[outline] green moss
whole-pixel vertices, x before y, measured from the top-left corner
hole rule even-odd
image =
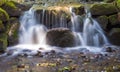
[[[0,34],[0,40],[3,44],[2,49],[5,50],[8,44],[7,41],[7,34]]]
[[[91,5],[91,9],[90,9],[92,14],[95,15],[108,15],[112,14],[117,13],[117,9],[116,8],[113,4],[109,3],[105,3],[101,4],[95,4]]]
[[[6,6],[12,8],[12,9],[16,9],[17,8],[14,3],[13,1],[9,1],[5,3]]]
[[[0,31],[4,30],[5,28],[1,20],[0,21]]]
[[[119,6],[120,8],[120,0],[116,0],[118,8]]]
[[[1,8],[0,9],[0,20],[4,21],[9,20],[9,16],[7,12]]]
[[[0,6],[1,6],[8,0],[0,0]]]
[[[108,18],[111,24],[111,25],[115,25],[119,23],[118,19],[117,18],[117,14],[109,16],[109,18]]]

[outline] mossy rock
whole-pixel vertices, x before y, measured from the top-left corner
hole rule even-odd
[[[75,46],[76,43],[74,42],[76,42],[74,34],[72,33],[73,32],[66,28],[53,28],[55,29],[50,29],[47,33],[46,37],[47,43],[48,45],[62,47],[71,47]]]
[[[10,16],[20,16],[21,12],[21,10],[16,6],[15,5],[13,1],[8,1],[1,6],[9,15]]]
[[[1,20],[0,21],[0,33],[3,32],[5,32],[5,28]]]
[[[8,43],[7,42],[7,34],[0,34],[0,52],[4,52],[7,47]]]
[[[117,14],[113,15],[112,15],[108,17],[109,21],[111,25],[115,25],[119,24],[118,18]]]
[[[8,42],[9,47],[10,46],[14,45],[18,43],[18,38],[19,26],[20,24],[18,19],[13,17],[11,18],[10,18],[9,22],[8,20],[7,28]]]
[[[101,15],[109,15],[117,13],[117,10],[115,6],[111,3],[100,3],[98,4],[93,4],[90,9],[91,10],[91,14],[94,15],[98,16]]]
[[[9,15],[8,14],[4,9],[0,8],[0,20],[5,21],[9,20]]]
[[[1,6],[8,0],[0,0],[0,6]]]
[[[97,19],[98,22],[103,29],[106,29],[108,22],[108,17],[105,15],[101,16],[100,15]]]

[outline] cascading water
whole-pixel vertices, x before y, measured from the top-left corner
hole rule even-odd
[[[106,37],[103,32],[102,28],[101,28],[96,20],[91,17],[91,14],[88,8],[87,7],[89,6],[85,6],[85,12],[86,14],[84,20],[81,19],[80,16],[75,14],[73,8],[72,10],[72,6],[70,9],[71,15],[72,13],[71,19],[73,27],[72,25],[72,31],[77,33],[78,38],[77,41],[79,38],[79,42],[82,43],[78,45],[85,46],[89,46],[100,47],[104,45],[105,44],[109,44],[109,43]]]
[[[21,22],[19,37],[19,44],[15,46],[7,48],[7,52],[13,51],[12,52],[14,53],[11,55],[17,55],[23,53],[27,53],[28,55],[32,55],[37,53],[38,51],[45,52],[43,51],[48,51],[52,50],[61,51],[59,48],[51,46],[48,46],[46,43],[46,38],[47,28],[56,28],[60,27],[69,28],[66,18],[64,17],[65,15],[60,12],[56,15],[57,16],[53,15],[52,11],[48,11],[44,9],[43,10],[40,14],[36,14],[36,12],[32,7],[30,10],[25,12],[23,16],[21,17],[20,24]],[[74,9],[72,7],[68,7],[70,10],[71,16],[72,28],[70,28],[73,32],[76,37],[76,47],[74,47],[70,48],[70,47],[63,49],[65,51],[76,50],[85,48],[92,52],[101,52],[102,49],[99,47],[101,47],[105,44],[107,44],[109,43],[103,32],[103,31],[99,25],[96,20],[91,17],[91,14],[88,8],[86,6],[85,9],[86,14],[84,20],[80,15],[76,15],[74,12]],[[44,48],[41,50],[39,49]]]

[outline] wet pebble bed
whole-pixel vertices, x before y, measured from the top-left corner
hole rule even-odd
[[[109,47],[105,49],[105,53],[104,54],[100,53],[94,53],[87,51],[89,52],[80,52],[76,51],[65,53],[59,52],[59,53],[53,50],[52,51],[43,53],[39,52],[35,55],[33,56],[29,56],[25,54],[22,54],[14,57],[10,57],[9,55],[5,57],[1,57],[0,60],[0,72],[120,72],[120,47]]]

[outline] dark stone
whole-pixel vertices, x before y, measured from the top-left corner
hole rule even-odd
[[[102,28],[102,29],[106,29],[107,27],[108,21],[108,17],[104,15],[102,16],[100,16],[96,19]]]
[[[73,33],[71,33],[73,32],[66,28],[55,28],[53,29],[52,29],[48,31],[46,36],[47,44],[52,46],[65,47],[71,47],[75,46],[75,38]]]
[[[120,28],[113,28],[110,33],[108,37],[109,37],[110,42],[114,45],[119,45],[120,47]]]

